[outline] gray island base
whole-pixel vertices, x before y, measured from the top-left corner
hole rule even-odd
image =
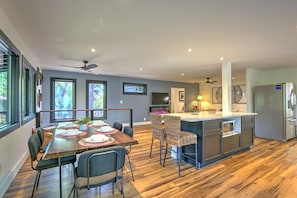
[[[254,122],[256,113],[224,113],[218,112],[214,114],[204,112],[197,115],[190,113],[173,113],[169,115],[177,115],[181,117],[181,130],[195,133],[197,136],[199,160],[201,167],[208,165],[223,159],[230,156],[237,154],[250,149],[250,147],[254,142]],[[190,145],[182,148],[182,153],[195,153],[195,145]],[[233,125],[231,131],[226,131],[224,132],[222,124],[227,121],[232,121]],[[194,165],[195,162],[190,160],[190,158],[184,158],[185,161]]]

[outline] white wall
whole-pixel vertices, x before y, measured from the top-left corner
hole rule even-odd
[[[171,113],[180,112],[184,112],[185,110],[185,101],[179,101],[179,92],[181,91],[185,91],[185,89],[183,88],[171,88],[171,95],[170,93],[171,99]]]
[[[213,84],[205,83],[201,83],[200,86],[199,90],[199,94],[203,96],[203,99],[201,103],[201,108],[206,111],[216,109],[214,110],[218,111],[222,110],[222,104],[213,104],[212,101],[213,94],[212,93],[213,88],[220,87],[222,87],[221,82],[217,82]],[[246,110],[247,104],[232,104],[232,109],[230,110],[235,111],[246,112]],[[245,79],[243,80],[236,80],[232,81],[232,86],[237,85],[245,85]]]
[[[28,138],[32,132],[32,128],[35,127],[35,119],[29,122],[15,131],[1,138],[0,139],[0,196],[1,198],[6,191],[21,167],[28,156],[27,147],[27,142]],[[21,38],[17,33],[14,27],[12,27],[0,7],[0,28],[6,35],[14,44],[24,55],[30,62],[33,66],[37,66],[30,55],[30,52],[26,48]]]
[[[292,68],[282,68],[266,70],[260,70],[252,69],[250,68],[246,70],[246,78],[247,92],[248,96],[247,101],[248,105],[247,110],[249,112],[253,112],[253,88],[258,85],[267,85],[280,83],[285,82],[293,82],[295,86],[295,93],[297,93],[297,64],[296,67]]]

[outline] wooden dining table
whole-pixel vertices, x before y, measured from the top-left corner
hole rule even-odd
[[[129,146],[133,145],[138,144],[138,141],[131,137],[121,131],[114,129],[112,133],[101,133],[96,130],[96,128],[88,127],[87,131],[83,131],[79,135],[67,136],[63,136],[62,133],[65,133],[65,129],[57,127],[54,132],[51,138],[48,146],[43,156],[43,160],[49,159],[58,158],[59,162],[59,177],[60,193],[60,197],[62,197],[62,182],[61,161],[61,157],[64,157],[78,154],[86,151],[110,147],[115,146]],[[108,141],[100,143],[87,142],[88,138],[96,134],[105,134],[109,139]]]

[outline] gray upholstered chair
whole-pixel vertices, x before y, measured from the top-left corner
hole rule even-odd
[[[128,158],[129,165],[131,173],[132,179],[134,182],[134,176],[131,162],[130,157],[130,155],[129,155],[131,151],[131,144],[128,151],[127,147],[126,149],[125,147],[126,155]],[[125,126],[123,130],[123,134],[124,133],[130,136],[131,137],[133,137],[134,133],[132,128],[128,126]]]
[[[197,137],[197,135],[193,133],[184,131],[181,131],[181,123],[180,116],[164,115],[163,116],[165,126],[166,136],[167,134],[166,141],[166,147],[163,165],[164,167],[165,165],[166,156],[168,152],[168,144],[173,145],[177,147],[178,169],[178,173],[180,177],[181,176],[180,165],[181,158],[184,157],[190,158],[191,160],[195,160],[195,167],[198,169],[200,166],[198,159]],[[188,145],[192,145],[190,144],[195,144],[195,155],[194,153],[195,158],[189,156],[194,154],[185,153],[182,153],[182,147]]]
[[[58,159],[58,158],[51,159],[45,160],[42,159],[42,156],[38,155],[40,154],[41,144],[39,137],[37,133],[33,133],[30,137],[28,141],[28,145],[31,161],[31,165],[32,169],[37,171],[37,172],[31,196],[32,198],[34,195],[34,193],[38,187],[39,182],[42,170],[43,170],[59,166]],[[73,165],[73,169],[75,169],[74,162],[75,164],[76,159],[76,155],[72,155],[74,156],[62,157],[61,160],[61,165],[71,164]]]
[[[160,142],[160,166],[162,163],[162,157],[163,143],[166,139],[166,134],[164,129],[162,125],[162,116],[163,115],[159,114],[150,113],[150,119],[152,126],[152,139],[150,149],[150,157],[152,157],[152,150],[154,139],[158,139]]]
[[[113,128],[118,129],[116,130],[122,131],[123,127],[122,123],[118,122],[114,122],[113,124]]]
[[[79,189],[88,189],[101,186],[109,183],[113,183],[112,188],[114,194],[114,185],[119,181],[121,185],[120,192],[124,198],[123,179],[123,168],[125,161],[125,148],[120,146],[116,146],[107,148],[88,151],[81,154],[78,160],[78,164],[76,170],[74,186],[74,196],[79,196]]]
[[[41,145],[41,151],[43,152],[47,149],[48,145],[49,144],[44,144],[44,132],[42,128],[38,128],[37,127],[36,132],[39,137],[39,138]]]

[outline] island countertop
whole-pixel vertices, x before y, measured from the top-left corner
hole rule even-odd
[[[222,112],[217,112],[213,113],[205,112],[187,112],[185,113],[170,113],[169,115],[177,116],[181,116],[180,117],[182,121],[193,122],[202,121],[219,119],[223,119],[235,117],[249,116],[253,115],[257,115],[257,113],[238,112],[226,112],[228,113]]]

